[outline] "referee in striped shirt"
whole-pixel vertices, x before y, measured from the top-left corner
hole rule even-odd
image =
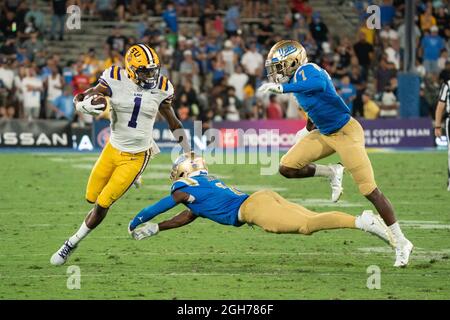
[[[439,95],[439,100],[437,104],[435,116],[435,133],[436,137],[441,137],[442,133],[442,122],[444,115],[446,115],[445,128],[445,132],[447,137],[448,147],[448,173],[447,190],[450,191],[450,115],[449,117],[450,111],[450,78],[446,77],[448,78],[442,83]]]

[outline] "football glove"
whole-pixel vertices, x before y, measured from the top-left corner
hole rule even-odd
[[[271,83],[265,83],[258,88],[258,91],[262,93],[272,93],[279,94],[283,93],[283,88],[281,84]]]
[[[156,235],[159,231],[159,225],[156,223],[148,222],[146,223],[145,223],[141,226],[132,230],[128,227],[128,231],[131,236],[136,240],[140,240]]]
[[[74,101],[75,103],[75,109],[80,112],[94,116],[97,116],[101,114],[104,110],[106,106],[103,104],[92,105],[91,103],[92,101],[96,96],[97,95],[93,95],[82,101]]]

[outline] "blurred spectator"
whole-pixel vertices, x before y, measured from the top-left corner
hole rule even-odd
[[[341,79],[339,87],[339,93],[344,101],[350,109],[352,112],[353,110],[353,102],[356,97],[356,90],[354,86],[350,82],[350,78],[347,74],[341,78]]]
[[[269,98],[269,104],[268,104],[266,113],[267,115],[267,119],[271,120],[275,120],[282,119],[283,117],[283,111],[280,104],[277,101],[277,95],[273,94],[271,94]]]
[[[388,24],[392,24],[394,20],[396,14],[396,10],[394,6],[393,5],[393,1],[391,0],[383,0],[383,2],[380,7],[380,15],[381,25],[384,26]]]
[[[273,29],[270,17],[264,17],[262,23],[258,24],[257,38],[257,42],[262,45],[268,45],[268,42],[273,35],[274,29]]]
[[[367,91],[365,91],[362,95],[363,106],[364,114],[364,118],[367,119],[371,120],[376,119],[379,117],[380,112],[380,108],[371,98],[371,94]]]
[[[232,121],[239,121],[240,119],[240,111],[242,107],[242,103],[241,102],[236,96],[234,87],[228,87],[227,91],[227,95],[225,101],[225,120]]]
[[[436,18],[436,23],[439,28],[439,35],[443,38],[447,39],[447,41],[450,37],[450,15],[448,11],[448,7],[446,10],[445,6],[441,6],[437,11],[435,18]]]
[[[261,73],[263,69],[264,63],[264,59],[262,55],[257,50],[256,46],[256,42],[251,42],[249,47],[241,59],[241,63],[244,69],[249,76],[253,83],[255,83],[256,79]]]
[[[398,32],[392,28],[390,24],[385,24],[387,25],[384,25],[382,30],[380,33],[380,38],[383,40],[397,40],[399,37]]]
[[[26,119],[30,120],[39,118],[40,109],[41,101],[41,97],[43,90],[43,83],[41,79],[37,77],[36,72],[34,68],[27,68],[26,74],[21,83],[21,89],[23,93],[23,101],[24,115]]]
[[[321,19],[319,12],[315,12],[312,17],[312,21],[309,25],[309,29],[311,33],[312,36],[316,42],[319,48],[320,48],[322,43],[327,41],[328,39],[328,29],[326,25]]]
[[[101,65],[100,60],[96,57],[96,53],[95,48],[91,48],[87,51],[89,52],[83,56],[83,70],[90,76],[89,80],[91,84],[95,83],[103,71]]]
[[[195,90],[193,89],[191,81],[188,80],[184,80],[182,87],[177,90],[176,100],[175,98],[175,105],[178,109],[181,105],[181,97],[185,96],[186,101],[185,99],[184,103],[187,104],[191,114],[194,116],[198,116],[200,112],[198,99],[197,98],[197,94]]]
[[[84,72],[82,63],[78,63],[76,66],[76,73],[72,80],[73,94],[75,96],[79,93],[80,93],[84,91],[89,88],[90,85],[89,78]]]
[[[397,98],[390,85],[387,85],[381,95],[381,104],[380,117],[385,118],[394,118],[398,116],[398,113],[399,103],[397,100]]]
[[[16,38],[18,30],[17,28],[18,24],[18,21],[14,12],[12,11],[6,11],[6,15],[5,17],[1,17],[0,24],[0,32],[3,33],[4,37],[7,38]]]
[[[377,91],[378,93],[382,92],[387,85],[388,85],[391,78],[396,76],[396,70],[394,64],[387,61],[387,57],[384,55],[379,65],[376,76],[376,85]]]
[[[239,1],[234,1],[232,5],[230,6],[226,12],[225,19],[225,31],[228,37],[230,37],[238,34],[238,32],[240,25],[240,16]]]
[[[359,34],[359,41],[357,42],[353,45],[353,49],[360,65],[363,69],[364,78],[365,77],[366,77],[374,55],[374,50],[373,46],[369,43],[367,42],[365,34],[361,31]]]
[[[175,7],[173,3],[169,3],[164,11],[162,16],[165,23],[172,33],[177,33],[178,31],[178,26],[177,13]]]
[[[251,118],[252,120],[256,120],[265,119],[266,117],[266,111],[264,107],[263,103],[261,99],[257,99],[255,103],[252,108],[252,114]]]
[[[30,10],[26,13],[25,18],[25,22],[33,24],[39,32],[43,32],[45,27],[44,15],[42,11],[37,7],[37,1],[33,0],[30,6]]]
[[[226,40],[224,44],[224,48],[221,52],[221,58],[225,65],[225,71],[228,75],[232,75],[234,72],[235,66],[237,62],[237,56],[233,49],[233,45],[231,41],[232,40]]]
[[[403,56],[403,50],[405,49],[406,43],[406,36],[405,23],[403,23],[398,27],[397,31],[398,33],[398,37],[400,44],[401,55]],[[416,41],[415,45],[419,47],[420,42],[421,32],[419,28],[415,23],[413,27],[413,32],[414,38]]]
[[[234,87],[236,94],[237,98],[242,101],[244,101],[245,97],[244,92],[244,88],[247,83],[249,79],[249,77],[245,72],[244,74],[243,69],[241,65],[237,65],[236,68],[236,72],[232,73],[230,77],[228,79],[228,84],[233,87]]]
[[[114,10],[113,1],[111,0],[97,0],[96,2],[95,0],[96,8],[96,9],[102,20],[110,21],[113,20],[115,15]]]
[[[439,57],[438,60],[437,65],[438,63],[438,68],[439,72],[440,72],[445,69],[445,67],[446,63],[450,61],[449,56],[449,54],[446,48],[442,49]]]
[[[37,33],[32,33],[29,39],[24,42],[23,45],[24,50],[25,48],[27,59],[34,62],[36,55],[44,50],[45,46],[42,40],[39,39]]]
[[[432,13],[432,6],[430,5],[428,5],[425,12],[424,13],[420,15],[420,29],[424,32],[428,31],[432,28],[430,27],[436,26],[436,20]]]
[[[124,55],[128,44],[128,39],[126,36],[122,35],[122,26],[118,25],[113,29],[113,31],[112,35],[107,38],[106,42],[108,45],[110,50],[114,50],[118,52],[119,54]]]
[[[430,28],[431,34],[429,35],[425,35],[422,39],[421,43],[422,49],[422,54],[424,62],[424,65],[428,73],[438,73],[439,71],[437,63],[440,55],[441,50],[445,48],[445,44],[443,39],[438,35],[438,29],[435,25]]]
[[[198,89],[200,84],[199,83],[199,69],[197,64],[193,58],[192,56],[192,52],[189,50],[185,50],[183,53],[183,60],[180,65],[179,70],[181,83],[183,83],[187,81],[191,81],[193,86],[197,91]]]
[[[63,41],[64,37],[65,20],[66,12],[66,0],[52,0],[52,9],[53,9],[51,33],[51,40],[57,38],[61,41]]]
[[[389,42],[384,52],[385,52],[387,59],[388,62],[392,63],[395,67],[396,71],[400,69],[400,52],[399,41],[397,40],[389,40]]]
[[[14,81],[14,73],[9,66],[10,65],[5,57],[0,56],[0,117],[7,118],[11,118],[14,114],[14,109],[11,105],[11,98]]]
[[[428,101],[426,98],[425,93],[425,85],[423,84],[422,83],[420,88],[419,95],[419,113],[420,117],[432,117],[432,114],[434,114],[434,112],[432,112],[432,106]]]
[[[450,80],[450,61],[447,61],[444,68],[439,75],[439,79],[442,83],[442,81],[446,81]]]
[[[290,1],[291,9],[293,12],[297,12],[301,14],[303,16],[309,21],[313,12],[313,8],[310,5],[308,1],[309,0],[292,0]]]
[[[56,119],[64,119],[72,121],[74,116],[74,110],[73,99],[74,97],[72,93],[72,88],[69,86],[65,86],[63,91],[61,91],[61,94],[51,101],[48,106],[52,113],[55,115]]]
[[[64,79],[58,70],[57,65],[53,63],[50,68],[51,74],[47,76],[47,77],[44,81],[44,86],[46,89],[47,95],[45,112],[45,116],[47,119],[55,117],[55,110],[52,108],[50,106],[57,97],[61,96],[63,91],[64,85]]]

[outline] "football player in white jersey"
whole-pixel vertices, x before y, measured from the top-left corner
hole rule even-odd
[[[105,100],[100,100],[110,105],[111,133],[109,142],[105,146],[90,175],[86,190],[86,200],[94,205],[77,232],[64,242],[60,249],[52,255],[50,262],[54,265],[61,265],[65,263],[80,241],[88,235],[90,231],[99,225],[106,215],[110,206],[123,195],[142,173],[151,158],[160,152],[152,137],[153,126],[158,112],[166,119],[173,134],[186,152],[190,151],[190,145],[185,134],[181,123],[176,116],[171,105],[175,89],[168,79],[160,74],[160,61],[155,51],[150,47],[144,44],[137,44],[130,47],[125,56],[125,69],[114,65],[104,71],[97,85],[76,96],[74,100],[76,109],[81,112],[93,115],[99,115],[107,106],[93,102],[99,96],[106,96]]]

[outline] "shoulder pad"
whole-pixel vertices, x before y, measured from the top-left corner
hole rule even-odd
[[[197,186],[200,184],[195,179],[189,178],[181,178],[173,183],[171,189],[171,193],[172,193],[177,190],[179,190],[186,187],[193,186]]]

